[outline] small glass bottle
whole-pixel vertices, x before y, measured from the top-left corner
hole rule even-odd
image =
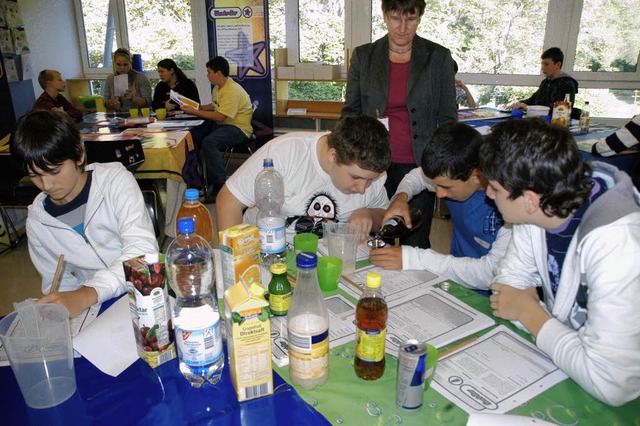
[[[283,263],[276,263],[271,266],[270,270],[273,275],[268,287],[269,293],[269,302],[271,313],[276,316],[282,316],[287,315],[290,307],[292,296],[292,292],[291,285],[287,278],[287,266]]]
[[[354,362],[354,368],[358,377],[367,380],[376,380],[383,375],[385,367],[385,352],[386,328],[388,313],[388,308],[381,291],[381,275],[375,272],[371,272],[366,275],[366,286],[358,302],[356,309],[356,354]]]
[[[288,316],[289,371],[292,382],[306,389],[311,389],[326,382],[329,369],[328,357],[329,349],[329,316],[317,278],[317,256],[313,253],[302,252],[297,255],[296,260],[298,275]]]
[[[589,101],[585,101],[585,103],[582,109],[582,111],[580,115],[579,122],[580,133],[583,134],[588,134],[589,132],[590,120],[590,108]]]

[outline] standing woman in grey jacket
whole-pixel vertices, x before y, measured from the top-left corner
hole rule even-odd
[[[457,119],[457,110],[454,77],[454,62],[447,48],[415,35],[425,8],[425,0],[382,0],[382,10],[388,33],[378,41],[357,47],[352,54],[347,83],[346,99],[341,116],[365,115],[388,118],[392,149],[392,163],[387,172],[386,190],[389,197],[394,195],[398,184],[406,174],[418,165],[424,148],[437,127],[444,122]],[[432,193],[425,191],[412,199],[410,206],[419,208],[425,216],[423,229],[402,240],[402,244],[430,248],[429,233],[435,198]]]

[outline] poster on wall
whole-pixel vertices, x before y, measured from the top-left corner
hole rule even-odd
[[[0,50],[0,147],[4,146],[8,143],[9,135],[16,121],[10,90],[7,77],[5,70],[4,58]]]
[[[256,108],[253,117],[252,123],[259,147],[273,137],[272,93],[271,85],[268,22],[268,0],[207,0],[207,17],[209,58],[220,56],[224,57],[230,63],[230,76],[244,88],[250,96],[252,102]]]

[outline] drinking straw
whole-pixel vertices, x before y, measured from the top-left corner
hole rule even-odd
[[[57,291],[57,289],[59,282],[59,277],[62,267],[64,260],[64,254],[61,254],[58,262],[51,286],[50,293],[53,293]]]

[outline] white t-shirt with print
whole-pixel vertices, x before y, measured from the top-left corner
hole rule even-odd
[[[255,205],[254,183],[257,175],[263,168],[263,158],[273,158],[274,168],[283,176],[285,191],[285,201],[283,207],[283,213],[287,218],[296,216],[334,219],[340,222],[346,222],[354,211],[363,208],[387,208],[389,203],[384,186],[386,172],[374,181],[364,194],[344,194],[334,186],[329,175],[321,168],[317,154],[317,144],[320,138],[328,133],[308,132],[294,132],[273,139],[249,157],[243,164],[226,182],[228,189],[241,203],[249,207],[246,211],[243,219],[245,223],[256,225],[257,209]]]

